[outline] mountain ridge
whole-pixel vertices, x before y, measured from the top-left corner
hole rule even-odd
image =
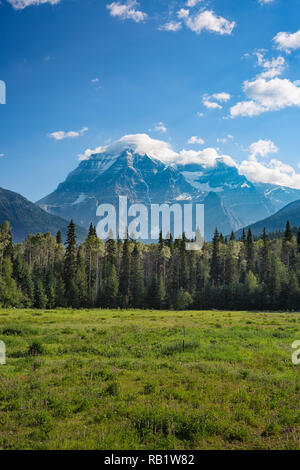
[[[35,204],[31,202],[21,195],[17,193],[0,187],[0,224],[6,220],[9,221],[12,229],[13,238],[15,242],[20,242],[27,237],[28,234],[44,233],[49,232],[54,236],[60,229],[64,239],[66,235],[68,222],[60,217],[47,213]],[[85,229],[78,227],[77,234],[79,240],[83,240],[87,233]]]
[[[93,153],[80,163],[54,191],[37,202],[42,209],[66,219],[73,218],[76,223],[83,227],[87,228],[90,222],[97,224],[96,212],[99,205],[105,203],[117,205],[119,196],[127,196],[129,203],[142,203],[146,205],[168,203],[207,203],[205,223],[207,230],[206,238],[212,235],[212,226],[217,227],[225,234],[229,229],[234,231],[272,215],[288,203],[296,199],[300,199],[300,190],[269,185],[252,183],[244,176],[240,174],[237,167],[228,163],[223,158],[215,159],[215,165],[204,165],[203,163],[177,164],[171,161],[164,162],[149,152],[139,151],[125,142],[124,147],[112,146],[112,150],[105,148],[98,153]],[[210,193],[216,194],[218,199],[207,198]]]
[[[268,233],[282,232],[285,228],[286,223],[288,219],[292,227],[296,226],[296,227],[300,226],[300,200],[290,203],[271,216],[265,219],[259,221],[254,224],[244,227],[244,230],[248,230],[250,228],[254,236],[260,236],[265,228]],[[242,228],[236,232],[236,236],[240,237],[242,233]]]

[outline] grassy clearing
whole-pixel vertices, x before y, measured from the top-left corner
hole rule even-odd
[[[291,363],[292,342],[300,339],[300,314],[232,312],[166,312],[126,310],[62,310],[53,311],[21,310],[0,310],[0,339],[5,341],[7,348],[7,366],[0,366],[0,449],[261,449],[300,449],[300,367]],[[185,333],[185,348],[183,349],[184,329]]]

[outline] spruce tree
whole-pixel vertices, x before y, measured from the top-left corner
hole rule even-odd
[[[300,252],[300,228],[299,226],[297,233],[297,250],[299,254]]]
[[[59,246],[60,245],[62,244],[62,236],[61,231],[58,231],[56,237],[56,242]]]
[[[34,301],[34,307],[38,309],[45,309],[47,306],[48,299],[42,282],[40,281],[42,280],[36,280],[35,288]]]
[[[248,230],[246,242],[246,253],[247,265],[247,269],[253,272],[254,270],[254,247],[254,243],[252,233],[250,227]]]
[[[245,228],[244,230],[243,228],[241,239],[242,243],[244,243],[245,245],[246,241]]]
[[[286,224],[286,226],[284,236],[284,240],[285,244],[287,242],[291,242],[293,235],[291,227],[289,220],[288,220]]]
[[[68,227],[65,258],[64,263],[64,282],[66,290],[66,298],[69,305],[74,305],[73,298],[75,295],[77,301],[78,292],[77,291],[75,279],[76,275],[77,259],[77,251],[75,227],[73,220],[72,219]]]
[[[221,275],[220,254],[220,239],[218,230],[216,227],[213,239],[213,243],[211,261],[211,267],[210,272],[212,284],[217,287],[219,286],[220,282]]]

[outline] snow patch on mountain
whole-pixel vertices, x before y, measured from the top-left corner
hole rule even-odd
[[[87,197],[85,194],[81,193],[78,197],[72,204],[72,205],[76,205],[81,203],[84,202]]]

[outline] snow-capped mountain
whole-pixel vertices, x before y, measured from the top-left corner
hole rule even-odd
[[[222,158],[217,158],[213,164],[195,163],[174,163],[174,153],[166,144],[162,158],[155,147],[157,142],[149,138],[147,148],[140,146],[136,136],[128,136],[132,139],[121,140],[111,145],[97,149],[97,153],[89,152],[81,163],[53,193],[38,201],[38,205],[45,210],[66,219],[73,218],[76,223],[87,228],[90,222],[97,223],[96,211],[99,204],[108,203],[117,205],[119,196],[127,196],[129,204],[142,203],[149,207],[151,204],[196,202],[205,204],[205,238],[210,238],[216,226],[225,234],[270,216],[288,203],[300,198],[300,190],[269,185],[252,183],[244,176],[239,174],[237,167]]]
[[[262,183],[252,183],[244,176],[239,173],[237,167],[228,165],[221,159],[217,159],[215,166],[204,167],[203,165],[191,164],[178,167],[185,179],[195,188],[204,194],[211,191],[217,193],[226,207],[230,209],[238,221],[238,225],[245,226],[267,217],[273,214],[287,204],[300,198],[300,190],[285,187]]]

